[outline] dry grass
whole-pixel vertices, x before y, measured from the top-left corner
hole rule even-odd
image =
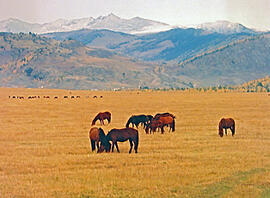
[[[104,92],[72,91],[72,95],[80,95],[81,99],[63,99],[63,95],[70,95],[68,90],[6,89],[0,88],[0,197],[129,197],[270,197],[270,96],[264,93],[195,93],[173,92]],[[91,121],[98,112],[107,110],[112,112],[112,123],[104,128],[106,132],[112,128],[122,128],[131,114],[154,114],[158,112],[170,112],[176,114],[176,133],[146,135],[140,127],[140,140],[138,154],[128,154],[129,142],[119,143],[121,153],[108,153],[97,154],[90,151],[88,136]],[[236,119],[236,134],[234,138],[229,135],[222,138],[218,137],[217,124],[222,116]],[[60,99],[9,99],[8,95],[41,95],[60,96]],[[93,100],[92,95],[104,96]]]

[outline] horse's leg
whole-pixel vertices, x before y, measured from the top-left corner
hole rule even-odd
[[[161,128],[161,132],[163,135],[164,131],[164,126],[162,126]]]
[[[114,152],[114,146],[115,142],[112,142],[112,152]]]
[[[130,148],[129,153],[131,153],[133,145],[132,141],[133,140],[129,139],[130,144]]]
[[[137,152],[138,144],[139,142],[138,141],[134,141],[134,148],[136,154]]]
[[[98,154],[100,149],[99,142],[101,141],[97,141],[96,143],[97,147],[97,152]]]
[[[225,128],[225,133],[227,137],[227,128]]]
[[[115,145],[118,153],[120,153],[119,148],[117,142],[115,142]]]
[[[232,136],[234,136],[234,130],[233,125],[230,129],[232,133]]]

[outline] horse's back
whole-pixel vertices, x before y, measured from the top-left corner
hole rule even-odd
[[[166,112],[168,113],[157,113],[154,117],[153,119],[157,119],[161,117],[165,117],[169,116],[173,118],[174,120],[175,116],[173,114]]]
[[[219,125],[223,127],[230,127],[236,124],[235,123],[235,122],[233,118],[222,118],[220,121]]]
[[[173,117],[169,116],[162,116],[157,119],[159,120],[163,123],[165,124],[169,124],[173,122]]]
[[[130,138],[136,138],[138,135],[138,130],[131,128],[124,128],[120,129],[113,129],[106,135],[112,140],[125,141]]]
[[[111,115],[111,113],[107,111],[102,114],[105,114],[110,117]]]
[[[96,127],[94,127],[90,129],[89,134],[89,138],[92,140],[97,140],[95,141],[99,140],[99,129]]]

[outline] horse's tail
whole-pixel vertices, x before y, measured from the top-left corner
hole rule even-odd
[[[172,132],[176,131],[175,130],[175,119],[173,119],[172,128]]]
[[[232,130],[232,136],[234,136],[235,132],[235,121],[233,119]]]
[[[134,144],[135,144],[134,147],[135,153],[137,153],[138,146],[139,142],[139,135],[138,131],[137,131]]]

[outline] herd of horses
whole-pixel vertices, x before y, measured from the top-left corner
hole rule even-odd
[[[60,99],[61,97],[59,96],[51,96],[47,95],[41,96],[36,95],[34,96],[9,96],[9,99],[42,99],[40,98],[49,99],[51,98],[56,99]],[[62,97],[64,98],[65,99],[69,98],[74,99],[78,99],[82,97],[78,95],[74,95],[68,96],[66,95]],[[103,96],[102,95],[98,97],[98,96],[95,95],[91,98],[103,98]],[[89,98],[91,96],[85,96],[85,98]]]
[[[130,148],[129,153],[131,153],[134,144],[134,149],[135,153],[137,153],[139,141],[139,136],[138,129],[139,125],[142,125],[146,133],[147,134],[156,132],[157,129],[160,129],[163,135],[165,126],[170,127],[169,131],[175,132],[175,118],[176,118],[173,114],[169,113],[159,113],[154,116],[150,115],[132,115],[128,120],[124,128],[120,129],[111,129],[106,136],[102,128],[94,127],[90,129],[89,134],[89,138],[92,151],[95,151],[97,146],[97,152],[100,153],[104,151],[108,152],[112,151],[113,153],[116,146],[117,152],[120,152],[117,142],[123,142],[129,140],[130,144]],[[219,123],[219,133],[220,137],[223,137],[223,131],[225,128],[225,133],[227,136],[227,129],[230,129],[233,137],[235,133],[235,121],[231,118],[222,118]],[[92,126],[95,125],[96,121],[99,120],[101,125],[105,125],[104,120],[106,120],[109,125],[111,121],[111,113],[107,111],[105,112],[101,112],[96,115],[92,122]],[[131,124],[133,128],[135,125],[137,129],[130,128]]]

